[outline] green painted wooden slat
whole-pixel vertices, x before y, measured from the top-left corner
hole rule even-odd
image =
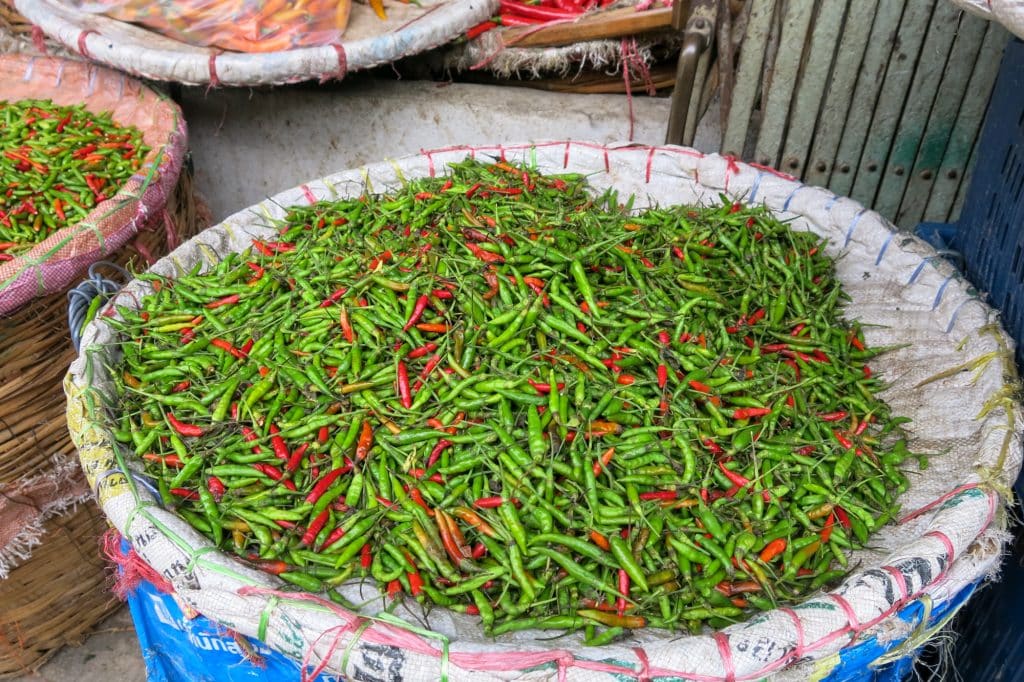
[[[923,135],[917,153],[905,192],[896,215],[896,224],[905,229],[911,229],[921,221],[936,179],[962,101],[973,71],[985,35],[988,22],[973,15],[961,14],[960,22],[941,82]]]
[[[867,49],[859,70],[856,86],[845,122],[828,183],[830,189],[840,195],[848,195],[853,186],[856,171],[870,126],[872,117],[882,86],[886,69],[893,54],[893,48],[907,0],[880,0],[875,16]]]
[[[740,157],[744,157],[750,118],[762,79],[762,73],[765,51],[777,2],[776,0],[753,0],[739,58],[731,104],[726,127],[723,136],[722,148],[724,153]]]
[[[700,116],[700,105],[704,92],[706,81],[709,74],[711,55],[711,50],[707,49],[699,57],[687,113],[686,124],[684,129],[683,144],[689,146],[693,145],[696,130]]]
[[[1005,46],[1009,38],[1009,33],[995,22],[987,22],[987,30],[969,82],[961,101],[960,107],[933,184],[923,216],[925,222],[942,222],[953,219],[960,211],[951,212],[960,184],[969,184],[968,165],[973,146],[979,134]]]
[[[814,132],[812,149],[803,174],[806,184],[822,186],[826,185],[831,171],[855,88],[858,71],[868,45],[868,41],[879,0],[859,0],[847,13],[837,54],[820,115]]]
[[[770,83],[755,147],[754,159],[762,165],[777,166],[801,61],[806,44],[809,25],[814,12],[814,2],[789,2],[785,9],[778,52],[770,76]]]
[[[977,160],[977,156],[979,152],[978,147],[979,138],[976,138],[972,147],[972,151],[967,163],[967,170],[957,190],[956,196],[948,217],[945,222],[952,222],[959,216],[970,184],[969,179]]]
[[[902,111],[911,87],[931,16],[936,0],[913,0],[908,2],[899,28],[895,50],[890,59],[878,101],[871,119],[870,133],[867,138],[857,168],[856,178],[850,196],[862,204],[873,206],[882,175],[900,122]],[[922,76],[935,71],[935,53],[929,53],[924,59],[925,67],[922,72]],[[940,7],[952,12],[952,4],[942,0]],[[937,66],[940,72],[946,56],[943,50],[939,55],[942,63]]]
[[[836,37],[840,32],[847,5],[847,0],[820,0],[815,16],[809,47],[805,51],[799,81],[792,104],[779,167],[787,173],[798,176],[803,175],[816,123],[822,106],[823,96],[836,52],[837,44]]]
[[[858,170],[858,177],[853,191],[856,196],[862,173],[864,173],[868,188],[874,187],[873,208],[884,216],[894,221],[910,177],[941,83],[950,70],[958,67],[949,62],[961,12],[953,3],[944,1],[937,5],[930,23],[903,107],[902,115],[890,148],[884,174],[867,172],[863,165]]]

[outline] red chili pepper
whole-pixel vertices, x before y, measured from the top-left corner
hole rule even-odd
[[[258,436],[251,427],[243,426],[241,428],[245,442],[251,442],[258,440]],[[261,452],[261,448],[257,445],[253,445],[251,449],[255,454],[259,454]],[[233,408],[233,418],[237,420],[237,403]]]
[[[482,559],[487,553],[487,547],[482,542],[478,542],[477,544],[473,546],[471,553],[471,558],[475,560]]]
[[[850,342],[855,349],[859,351],[864,351],[865,347],[864,343],[859,339],[856,333],[851,333]]]
[[[473,243],[467,241],[466,246],[478,259],[487,263],[504,263],[505,261],[504,257],[500,254],[485,250]]]
[[[795,400],[793,394],[788,394],[786,400],[786,405],[791,408],[795,407]]]
[[[551,387],[549,383],[543,383],[537,382],[531,379],[527,379],[527,382],[540,394],[544,395],[550,393]],[[559,391],[564,390],[565,384],[559,381],[556,385]]]
[[[197,492],[183,488],[170,488],[169,493],[184,500],[196,500],[199,496]]]
[[[174,385],[171,389],[171,393],[178,393],[187,390],[191,384],[190,380],[187,379]]]
[[[590,540],[604,551],[610,551],[611,547],[607,537],[598,531],[594,530],[589,533]]]
[[[308,504],[315,504],[331,486],[337,478],[351,470],[351,466],[344,466],[332,470],[317,482],[305,499]]]
[[[179,434],[186,437],[198,437],[203,435],[204,431],[201,427],[194,425],[184,423],[178,420],[172,413],[168,412],[167,417],[168,421],[172,427]]]
[[[607,449],[593,464],[593,472],[595,477],[600,475],[602,471],[608,467],[615,453],[615,448],[614,446]]]
[[[324,308],[331,306],[343,297],[347,291],[347,287],[341,287],[333,292],[325,299],[321,302],[319,307]]]
[[[437,299],[442,300],[450,300],[454,299],[454,295],[452,292],[445,289],[436,289],[431,292],[430,296]]]
[[[436,444],[430,454],[427,461],[427,468],[433,467],[439,459],[443,451],[444,450],[452,445],[452,442],[442,438]]]
[[[284,473],[279,469],[271,464],[263,463],[251,463],[252,468],[275,481],[279,481],[284,477]]]
[[[834,506],[833,512],[838,520],[840,524],[843,528],[848,530],[852,527],[848,516],[846,512],[840,506]]]
[[[667,366],[663,364],[659,364],[657,370],[657,382],[659,388],[663,388],[666,386],[668,379],[668,370]]]
[[[413,596],[418,596],[423,590],[424,581],[418,572],[410,572],[406,574],[410,587],[410,591]]]
[[[724,462],[719,461],[718,466],[727,479],[735,486],[740,489],[750,485],[751,481],[745,477],[727,468]]]
[[[625,385],[632,385],[635,381],[635,377],[631,375],[627,374],[620,374],[616,380],[618,384]]]
[[[438,347],[437,343],[429,342],[424,345],[411,350],[406,357],[410,359],[414,359],[426,356],[426,355],[435,351]]]
[[[817,416],[822,420],[827,422],[831,422],[842,421],[848,417],[848,412],[844,411],[837,411],[833,412],[820,414]]]
[[[442,323],[420,323],[415,325],[418,330],[430,333],[447,333],[449,330],[449,325]]]
[[[468,189],[466,190],[465,195],[468,198],[472,198],[480,188],[483,183],[477,182]]]
[[[651,491],[638,494],[639,499],[643,501],[656,500],[673,500],[678,499],[678,493],[675,491]]]
[[[406,365],[402,360],[397,363],[397,377],[398,391],[403,408],[410,409],[412,405],[412,395],[409,382]]]
[[[737,420],[763,416],[770,414],[772,409],[768,408],[762,408],[750,407],[748,408],[739,408],[735,409],[732,415],[732,418]]]
[[[370,545],[369,543],[365,543],[360,550],[360,565],[362,569],[367,570],[371,567],[372,561],[372,557]]]
[[[386,591],[387,595],[390,599],[394,599],[402,592],[402,588],[401,584],[399,580],[395,579],[388,583]]]
[[[425,510],[430,516],[434,516],[434,511],[427,503],[419,490],[415,488],[411,488],[408,492],[410,499]]]
[[[373,440],[373,428],[368,421],[364,421],[362,425],[361,432],[357,444],[355,455],[357,461],[361,461],[366,458],[372,446]]]
[[[616,612],[619,616],[624,615],[627,606],[627,599],[630,589],[630,579],[628,574],[625,570],[620,568],[618,571],[618,590],[622,596],[617,597],[615,607]]]
[[[353,343],[355,336],[347,314],[346,308],[342,307],[339,314],[340,324],[346,342]]]
[[[493,496],[491,497],[483,497],[474,501],[473,504],[476,508],[487,509],[496,508],[507,502],[515,506],[519,506],[520,502],[518,498],[512,498],[506,499],[499,496]]]
[[[226,492],[226,486],[217,476],[210,476],[207,480],[207,488],[212,495],[215,501],[219,502]]]
[[[285,466],[285,470],[289,472],[296,472],[300,466],[305,453],[309,446],[309,443],[303,443],[293,451]]]
[[[317,551],[322,552],[327,549],[340,540],[345,536],[346,532],[344,528],[338,527],[333,530],[323,541]]]
[[[290,459],[290,453],[284,440],[279,434],[281,430],[275,425],[272,423],[269,430],[271,434],[271,445],[275,456],[282,460],[287,461]]]
[[[791,336],[799,336],[801,332],[802,332],[806,325],[804,323],[800,323],[795,326],[791,332]]]
[[[232,294],[221,298],[206,304],[206,309],[213,309],[228,305],[237,304],[241,297],[237,294]]]
[[[864,376],[866,379],[870,379],[872,376],[872,372],[871,368],[867,365],[866,364],[863,368],[863,372]]]
[[[752,326],[762,319],[766,314],[766,310],[762,307],[749,316],[746,322],[747,326]]]
[[[315,539],[326,523],[329,517],[329,510],[325,510],[318,514],[301,537],[300,544],[307,546],[311,546]]]
[[[218,338],[215,338],[210,340],[210,345],[211,345],[227,352],[236,358],[242,360],[247,359],[247,354],[242,351],[226,340]]]
[[[825,543],[829,542],[834,526],[836,515],[834,511],[829,514],[823,529],[820,534],[821,542]]]
[[[430,302],[429,297],[425,295],[421,295],[417,300],[410,316],[402,329],[403,331],[407,331],[415,325],[419,321]]]
[[[329,438],[329,426],[324,426],[319,429],[317,438],[317,442],[322,445],[326,444]]]
[[[713,391],[710,387],[703,383],[695,380],[688,381],[690,387],[694,390],[703,393],[709,394]]]
[[[869,423],[868,419],[865,419],[859,423],[857,427],[854,431],[854,436],[861,436],[868,427]]]
[[[724,450],[714,441],[710,438],[706,438],[703,442],[704,446],[715,455],[720,455],[724,454]]]
[[[414,390],[417,392],[427,378],[441,362],[442,358],[439,354],[435,354],[428,360],[420,374]]]
[[[165,455],[158,455],[154,453],[147,453],[142,455],[143,460],[159,463],[169,467],[179,469],[184,467],[184,464],[177,455],[173,454]]]
[[[833,430],[833,434],[836,439],[843,448],[847,450],[854,447],[854,443],[848,438],[843,434],[837,430]]]
[[[759,557],[762,562],[768,563],[783,553],[787,545],[786,539],[782,538],[777,538],[766,545],[764,549],[760,552]]]

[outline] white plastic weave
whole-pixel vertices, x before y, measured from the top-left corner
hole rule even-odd
[[[444,173],[446,163],[477,154],[535,163],[542,172],[586,172],[596,192],[613,184],[621,197],[634,194],[638,205],[715,202],[722,192],[738,200],[765,205],[796,228],[825,236],[850,299],[847,314],[862,321],[869,345],[910,344],[875,359],[871,366],[893,385],[884,395],[896,414],[908,416],[912,450],[936,454],[926,471],[909,464],[912,487],[901,499],[902,518],[880,530],[850,564],[857,568],[838,589],[717,632],[696,636],[640,631],[630,640],[599,648],[585,648],[577,635],[544,641],[551,633],[519,633],[495,639],[485,637],[474,618],[434,609],[426,620],[414,603],[385,615],[383,599],[374,599],[356,615],[307,594],[286,593],[278,580],[247,568],[217,550],[134,481],[112,442],[103,403],[117,359],[112,353],[113,332],[100,318],[86,329],[81,353],[66,378],[69,426],[89,480],[109,518],[142,557],[172,582],[179,597],[207,617],[298,659],[328,660],[329,669],[357,679],[422,680],[607,680],[673,678],[712,681],[824,677],[844,649],[868,637],[899,641],[915,626],[893,615],[915,599],[939,605],[995,569],[1005,537],[1004,498],[1021,465],[1021,408],[1012,398],[1016,380],[1011,342],[998,325],[998,317],[933,249],[851,200],[801,184],[778,172],[679,147],[603,146],[575,141],[440,150],[337,174],[282,193],[211,227],[152,268],[167,277],[249,246],[253,237],[269,235],[268,218],[282,218],[286,206],[395,187],[405,178]],[[149,285],[135,280],[118,296],[118,305],[133,305]],[[347,586],[347,596],[360,601],[376,594],[372,587]]]
[[[1019,37],[1024,38],[1024,1],[1020,0],[951,0],[957,5],[971,13],[999,23]]]

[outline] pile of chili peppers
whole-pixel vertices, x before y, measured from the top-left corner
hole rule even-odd
[[[371,578],[391,599],[407,598],[477,616],[492,635],[528,628],[584,629],[589,643],[609,642],[629,629],[720,627],[833,584],[847,569],[847,553],[896,514],[895,497],[909,485],[899,466],[908,455],[898,420],[874,394],[883,385],[865,362],[879,351],[865,348],[859,328],[839,315],[843,293],[817,236],[791,230],[763,209],[732,204],[633,211],[611,191],[594,199],[579,175],[548,176],[502,162],[453,164],[450,176],[412,181],[389,193],[291,208],[277,233],[199,273],[197,269],[173,280],[146,273],[155,291],[110,320],[122,333],[114,436],[143,461],[165,504],[224,549],[308,591],[329,590],[351,578]]]
[[[0,101],[0,177],[7,179],[0,187],[0,260],[11,260],[17,252],[43,240],[56,231],[79,222],[101,201],[114,195],[122,184],[138,170],[149,149],[142,142],[142,133],[133,127],[123,127],[114,123],[109,113],[94,113],[81,106],[68,107],[55,105],[51,101],[26,99],[12,102]]]
[[[540,0],[536,2],[521,0],[501,0],[498,15],[467,30],[465,39],[472,40],[489,31],[498,27],[533,26],[556,21],[575,20],[587,12],[597,8],[604,8],[612,4],[613,0]]]

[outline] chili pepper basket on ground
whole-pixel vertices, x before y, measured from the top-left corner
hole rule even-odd
[[[6,178],[0,188],[0,323],[0,543],[0,656],[0,675],[27,672],[67,642],[80,637],[115,607],[103,588],[105,576],[97,542],[105,524],[98,508],[93,505],[66,428],[61,379],[74,354],[67,325],[67,289],[81,278],[91,263],[106,259],[141,269],[198,230],[200,214],[188,175],[180,175],[186,132],[177,106],[137,82],[104,69],[62,59],[0,56],[0,78],[5,85],[0,111],[0,170]]]
[[[714,448],[725,448],[714,440],[698,443],[716,457],[700,461],[716,463],[701,475],[712,483],[687,489],[686,471],[644,472],[633,482],[622,464],[648,454],[666,426],[630,425],[631,416],[645,417],[646,394],[667,390],[673,410],[696,404],[703,413],[720,420],[715,435],[728,439],[730,447],[763,427],[746,428],[788,408],[782,394],[760,398],[742,392],[747,386],[723,392],[717,378],[745,366],[732,361],[748,351],[728,353],[731,369],[717,376],[691,376],[679,385],[692,369],[654,360],[649,366],[645,348],[651,346],[652,358],[666,358],[654,329],[662,322],[644,316],[644,307],[633,308],[639,328],[619,331],[630,344],[606,343],[611,354],[588,353],[580,344],[594,344],[591,334],[611,334],[601,326],[601,315],[621,314],[618,303],[603,311],[605,289],[596,294],[583,265],[588,247],[551,251],[516,241],[516,253],[494,235],[486,217],[498,223],[504,216],[470,213],[461,226],[466,270],[452,277],[454,290],[442,286],[410,291],[401,274],[405,255],[381,245],[359,294],[375,303],[364,311],[358,297],[348,302],[348,291],[320,293],[307,278],[278,276],[275,261],[289,259],[297,235],[271,227],[267,217],[282,218],[285,209],[278,207],[309,204],[317,196],[359,196],[368,180],[367,192],[393,190],[400,179],[445,172],[445,162],[464,157],[470,150],[435,152],[390,165],[373,166],[366,175],[350,172],[278,197],[256,211],[240,213],[198,239],[209,246],[183,249],[154,270],[161,278],[157,302],[181,295],[193,299],[188,319],[174,322],[164,316],[150,333],[183,335],[184,349],[156,350],[169,358],[196,351],[196,372],[171,378],[172,368],[150,370],[145,377],[113,353],[111,326],[92,325],[68,381],[70,423],[87,469],[109,473],[95,481],[104,509],[141,555],[175,584],[178,595],[205,614],[249,635],[259,634],[269,645],[299,658],[308,650],[316,659],[346,650],[347,673],[366,663],[370,650],[385,645],[409,677],[436,678],[440,666],[459,679],[469,671],[509,671],[548,665],[553,677],[561,666],[571,675],[585,671],[639,674],[650,668],[659,674],[696,674],[722,678],[737,674],[758,674],[792,664],[795,658],[815,658],[843,648],[828,632],[866,632],[927,591],[934,596],[973,583],[996,557],[972,548],[973,557],[960,556],[979,536],[999,537],[998,525],[989,531],[999,494],[981,487],[969,463],[944,460],[949,466],[919,471],[909,466],[910,489],[900,500],[908,521],[887,526],[873,536],[870,547],[853,555],[854,566],[891,567],[892,570],[874,569],[883,581],[903,576],[899,584],[864,583],[863,572],[854,574],[833,593],[816,596],[792,611],[772,611],[710,637],[706,633],[669,643],[655,630],[634,631],[626,639],[599,648],[582,648],[583,633],[558,640],[557,651],[530,634],[500,638],[497,642],[481,638],[480,620],[498,610],[492,634],[530,626],[574,628],[591,621],[611,626],[609,639],[648,620],[652,626],[670,625],[657,595],[680,590],[663,586],[679,579],[690,581],[678,566],[692,563],[720,566],[723,576],[700,576],[718,589],[717,596],[700,592],[709,603],[688,605],[683,622],[712,618],[711,625],[724,626],[772,581],[757,575],[753,565],[781,566],[781,582],[799,581],[802,565],[837,538],[852,537],[846,527],[856,525],[842,505],[825,508],[830,500],[821,500],[804,518],[792,518],[804,530],[769,537],[757,528],[748,531],[754,542],[735,536],[744,519],[729,515],[726,508],[775,508],[777,500],[796,493],[770,485],[757,488],[764,475],[732,459],[745,446],[718,458]],[[921,324],[920,317],[907,327],[905,317],[875,303],[879,289],[893,291],[911,306],[926,291],[935,299],[937,273],[919,268],[923,252],[916,244],[890,244],[891,234],[880,219],[859,213],[851,201],[827,201],[823,191],[805,189],[801,226],[829,239],[829,255],[839,255],[836,271],[852,299],[848,312],[864,322],[869,345],[900,345],[906,339],[913,350],[901,347],[871,361],[871,372],[885,377],[898,369],[901,382],[921,383],[920,389],[889,387],[886,396],[894,413],[914,418],[908,426],[912,451],[942,452],[947,439],[930,440],[927,429],[939,423],[982,445],[981,463],[1011,476],[1019,465],[1019,445],[1005,423],[1017,416],[1017,405],[994,401],[982,420],[936,418],[937,385],[958,380],[955,373],[935,375],[943,366],[921,349],[934,353],[945,344],[946,334],[939,325]],[[588,173],[588,182],[598,191],[612,183],[622,201],[635,193],[638,203],[676,204],[714,201],[717,190],[780,210],[787,196],[801,194],[799,185],[767,171],[759,171],[719,157],[704,157],[692,150],[610,149],[567,142],[503,151],[518,160],[536,161],[540,171]],[[131,451],[146,455],[150,473],[163,481],[162,498],[197,526],[290,581],[315,590],[335,576],[329,569],[352,564],[383,582],[390,565],[398,568],[388,592],[424,593],[466,615],[433,609],[425,623],[446,634],[445,647],[421,633],[420,608],[410,598],[394,602],[373,599],[362,606],[362,617],[326,601],[315,609],[304,608],[310,596],[286,596],[284,586],[242,563],[211,551],[193,554],[208,543],[171,511],[155,505],[144,481],[115,472],[134,460],[133,470],[142,473]],[[466,349],[481,345],[480,356],[502,353],[515,362],[517,346],[544,344],[540,336],[560,339],[548,376],[536,375],[537,365],[519,364],[529,370],[525,385],[520,378],[451,378],[451,386],[442,389],[433,357],[449,356],[460,335],[439,312],[466,302],[474,276],[482,286],[480,307],[501,296],[507,312],[482,344],[462,338],[453,373],[471,363],[459,361]],[[459,455],[487,445],[492,435],[510,461],[503,461],[494,477],[509,474],[509,487],[559,440],[589,444],[579,449],[587,457],[579,466],[569,457],[558,469],[555,487],[567,485],[566,481],[592,481],[567,494],[598,517],[590,520],[595,535],[564,537],[566,511],[534,488],[514,497],[504,487],[498,500],[486,495],[496,487],[480,488],[476,480],[467,481],[472,494],[442,488],[478,465],[476,460],[460,462]],[[988,324],[989,312],[954,282],[947,281],[935,305],[936,317],[958,311],[949,328],[970,335],[962,362],[975,359],[984,380],[961,388],[976,395],[979,408],[1003,388],[999,343],[1002,335],[978,330]],[[294,300],[309,299],[303,319],[308,347],[271,355],[275,359],[261,364],[293,321],[250,343],[234,315],[245,308],[244,289],[232,290],[232,281],[257,291],[267,287],[296,292]],[[777,344],[758,338],[757,326],[785,314],[786,299],[723,318],[718,336],[688,344],[714,354],[725,338],[747,331],[754,347],[781,354],[795,366],[773,360],[789,376],[820,372],[813,364],[831,364],[830,357],[804,343],[798,321]],[[818,452],[818,459],[831,469],[830,476],[846,474],[837,469],[863,465],[874,456],[853,442],[867,432],[847,420],[862,409],[860,397],[851,406],[832,405],[816,417],[835,457]],[[623,248],[608,255],[622,262],[619,276],[642,283],[639,271],[676,257],[661,243],[657,247],[638,234],[633,242],[615,242]],[[526,187],[495,183],[454,187],[440,179],[414,198],[429,207],[435,193],[456,192],[470,199],[478,193],[523,195],[527,207],[530,192],[543,180],[522,180]],[[229,275],[216,287],[196,290],[191,266],[250,249],[244,260],[236,261],[246,280]],[[631,510],[672,508],[713,537],[636,527],[645,513]],[[539,593],[557,602],[578,588],[579,596],[594,602],[572,602],[570,613],[559,620],[521,623],[506,616],[544,607],[536,598]],[[390,516],[409,517],[407,534],[414,542],[398,542],[393,551],[372,545],[364,551],[362,537]],[[238,490],[254,496],[287,495],[292,486],[308,507],[293,512],[243,508],[230,502],[238,499]],[[427,404],[441,390],[453,402],[453,414],[436,425],[411,430],[404,420],[410,411]],[[112,419],[98,405],[116,400],[110,388],[113,377],[137,395],[155,399],[162,408],[114,413]],[[472,426],[473,412],[497,396],[490,404],[516,406],[508,422],[512,445],[486,424]],[[332,361],[318,336],[322,326],[361,354],[362,367],[373,371],[365,380],[355,371],[351,355]],[[665,536],[673,537],[674,574],[665,582],[653,571],[643,545],[658,547]],[[288,413],[299,396],[341,394],[312,420]],[[299,215],[312,228],[343,235],[352,216],[335,215],[329,225],[314,207]],[[192,440],[217,433],[222,453],[240,453],[222,462],[219,455],[206,462]],[[514,598],[506,605],[501,598],[463,601],[465,593],[486,593],[488,580],[515,587],[504,592]],[[134,443],[132,432],[144,437],[139,424],[166,423],[166,442]],[[137,306],[154,277],[136,281],[118,303],[130,308]],[[635,426],[637,442],[616,442],[616,450],[595,447],[599,439],[615,440],[622,425]],[[773,658],[755,655],[744,642],[766,637],[779,644]],[[318,549],[336,547],[330,568],[293,570],[299,560],[320,564]],[[685,279],[695,301],[719,301],[717,294],[702,283]],[[191,394],[192,384],[219,370],[228,375],[228,381]],[[571,423],[581,403],[596,415],[619,415],[614,419]],[[507,554],[510,578],[504,570],[487,572],[488,554]],[[551,570],[566,590],[551,592],[549,582],[537,581],[530,573]],[[300,639],[278,633],[276,617],[299,626]],[[608,532],[616,523],[612,516],[631,516],[625,538]],[[349,602],[360,601],[358,588],[343,584],[340,591]],[[541,333],[536,341],[516,335],[536,322]],[[347,405],[358,404],[366,418],[345,420]],[[796,627],[806,635],[797,650],[786,643]],[[302,364],[303,354],[325,353],[320,366]],[[598,407],[601,390],[624,405]],[[389,604],[406,622],[395,622],[379,612]],[[804,458],[814,468],[811,452],[787,452],[785,459]],[[268,550],[284,541],[290,548],[284,559]],[[915,277],[903,290],[892,284],[904,277],[904,269]],[[708,643],[721,657],[693,655]],[[687,343],[673,326],[667,344]],[[248,428],[235,432],[231,426],[259,414]],[[346,508],[377,508],[372,514],[345,514]],[[185,483],[203,469],[202,487]],[[438,579],[425,577],[426,566],[442,570]],[[520,425],[529,436],[519,446],[515,434]],[[465,505],[445,503],[445,495],[468,500]],[[672,517],[650,512],[648,519],[663,519],[667,528]],[[641,246],[666,252],[650,259]],[[240,367],[255,366],[260,372],[250,378]],[[194,327],[214,323],[215,336]],[[604,481],[618,481],[623,491],[609,490]],[[460,401],[467,424],[456,424]],[[396,223],[412,222],[396,208]],[[609,592],[610,603],[588,592]],[[112,445],[112,434],[132,445]],[[648,603],[646,615],[628,613]],[[755,380],[745,375],[731,380],[740,384]],[[730,540],[718,526],[735,528]],[[337,267],[345,268],[346,258],[337,253]],[[751,580],[732,579],[731,575],[744,572]],[[528,272],[506,272],[507,268],[532,268]],[[346,489],[333,485],[347,475]],[[741,334],[738,348],[751,349]],[[163,380],[179,392],[161,390]],[[739,213],[757,224],[757,214]],[[880,331],[879,322],[899,331]],[[648,415],[662,408],[656,399]],[[475,564],[485,569],[470,578]],[[125,311],[129,322],[142,317]],[[389,395],[383,403],[376,386]],[[326,444],[337,439],[337,453]],[[882,424],[885,418],[880,409],[874,411]],[[393,329],[385,340],[380,329]],[[855,347],[861,342],[855,334],[850,338]],[[388,241],[372,233],[365,238]],[[266,303],[258,304],[261,311],[270,312]],[[730,605],[716,605],[720,596]],[[724,231],[714,241],[728,239]],[[653,334],[649,343],[642,330]],[[870,381],[864,367],[857,368]]]

